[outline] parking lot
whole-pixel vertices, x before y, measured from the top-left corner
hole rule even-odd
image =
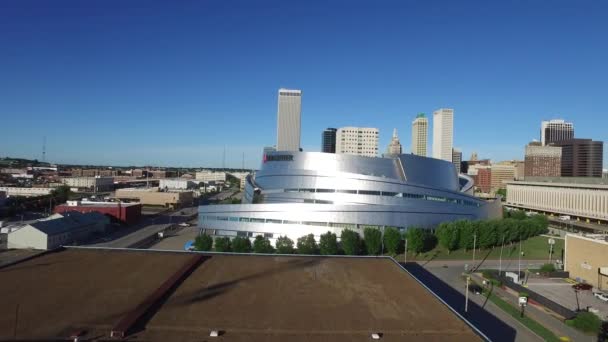
[[[595,289],[575,292],[572,287],[573,283],[567,282],[565,279],[533,277],[531,276],[528,280],[527,284],[529,289],[538,293],[553,301],[562,305],[572,310],[583,309],[590,307],[600,310],[600,316],[604,319],[608,319],[608,304],[593,296],[593,291],[597,291]]]

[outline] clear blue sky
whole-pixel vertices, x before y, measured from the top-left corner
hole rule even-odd
[[[538,136],[541,119],[562,118],[575,122],[575,136],[608,141],[608,2],[604,1],[234,1],[51,1],[5,0],[0,2],[0,156],[41,157],[43,135],[47,137],[47,161],[71,163],[222,166],[222,151],[227,145],[227,166],[241,167],[241,153],[246,153],[246,167],[259,167],[263,146],[276,143],[277,90],[281,87],[303,89],[302,145],[305,150],[318,152],[323,128],[354,125],[379,127],[381,150],[385,150],[395,127],[407,152],[411,149],[411,123],[416,114],[447,106],[455,109],[455,146],[463,149],[465,160],[474,151],[493,160],[522,159],[525,144]]]

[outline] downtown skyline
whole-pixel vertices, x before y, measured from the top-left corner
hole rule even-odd
[[[388,3],[382,8],[368,8],[364,3],[353,3],[351,13],[344,14],[336,3],[305,6],[272,2],[259,6],[243,3],[190,3],[181,5],[151,2],[144,10],[139,2],[108,7],[97,1],[87,5],[66,1],[62,7],[41,3],[34,10],[19,2],[5,4],[0,14],[1,42],[11,53],[0,55],[0,114],[4,128],[0,137],[0,155],[41,159],[43,139],[46,135],[47,161],[62,163],[220,167],[226,147],[226,167],[240,167],[245,152],[246,168],[259,168],[263,147],[276,144],[277,92],[278,88],[302,89],[301,144],[304,151],[320,151],[320,133],[328,127],[359,126],[380,129],[379,150],[385,150],[396,127],[405,153],[411,152],[411,123],[421,111],[429,116],[439,108],[454,108],[454,146],[462,150],[465,161],[473,152],[496,161],[524,158],[524,147],[533,139],[539,139],[540,121],[560,118],[574,123],[576,137],[607,140],[604,129],[608,123],[602,100],[608,90],[605,82],[608,72],[602,62],[608,57],[608,50],[601,40],[608,27],[600,14],[607,5],[589,2],[572,16],[568,2],[545,4],[458,5],[445,2],[441,12],[429,4]],[[302,15],[288,22],[276,14],[298,10]],[[429,127],[429,146],[433,127]],[[499,10],[504,16],[492,16]]]

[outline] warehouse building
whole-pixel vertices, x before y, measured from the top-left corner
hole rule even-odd
[[[192,205],[193,201],[193,191],[161,191],[156,187],[154,188],[128,188],[116,190],[115,197],[121,200],[131,201],[135,200],[143,205],[160,206],[173,209],[182,207]]]
[[[0,187],[0,191],[5,192],[7,197],[15,196],[30,197],[38,196],[49,195],[53,189],[51,188],[43,188],[35,187],[31,188],[25,187]]]
[[[63,245],[76,244],[87,239],[94,233],[104,233],[107,224],[109,224],[109,218],[104,215],[97,212],[92,212],[84,214],[74,211],[59,214],[55,214],[46,219],[29,224],[24,225],[23,227],[8,234],[7,243],[8,248],[23,249],[36,249],[45,250],[57,248]]]
[[[186,190],[198,188],[199,182],[190,179],[176,178],[168,178],[164,179],[160,179],[159,187],[162,189],[166,189],[171,190],[173,189]]]
[[[224,172],[217,172],[205,170],[197,172],[196,171],[195,176],[196,180],[205,182],[209,182],[213,181],[218,182],[225,182],[226,180],[226,175],[228,175]]]
[[[608,290],[608,243],[606,235],[592,234],[583,235],[567,234],[565,240],[564,269],[570,273],[570,278],[575,279],[580,282],[588,283],[601,290]]]
[[[142,205],[139,203],[104,202],[80,201],[67,201],[67,203],[55,207],[54,212],[59,214],[72,211],[76,211],[83,213],[96,212],[110,216],[121,222],[128,224],[134,224],[138,222],[141,217],[142,209]]]
[[[90,191],[101,192],[112,191],[114,187],[114,177],[108,177],[96,176],[94,177],[71,177],[63,178],[63,183],[71,188],[75,188],[80,191]]]

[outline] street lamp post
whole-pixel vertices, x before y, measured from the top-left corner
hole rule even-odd
[[[499,261],[499,275],[501,274],[502,270],[502,257],[504,245],[504,242],[505,236],[503,235],[502,241],[500,254]]]

